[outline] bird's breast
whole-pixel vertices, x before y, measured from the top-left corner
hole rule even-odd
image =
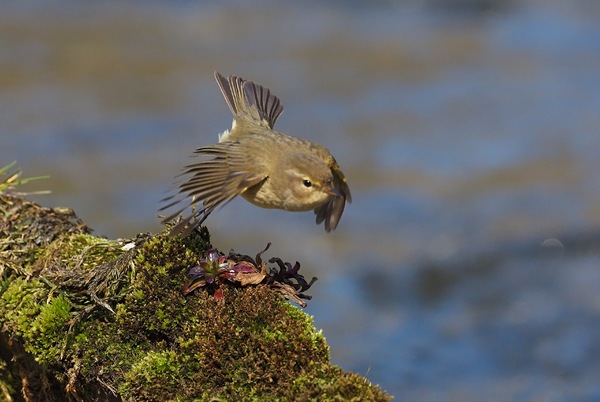
[[[270,208],[283,209],[283,201],[272,187],[268,178],[264,182],[247,189],[241,194],[242,197],[253,204],[263,208]]]

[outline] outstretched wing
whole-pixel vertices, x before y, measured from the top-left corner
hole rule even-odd
[[[175,220],[181,213],[201,202],[201,207],[196,211],[182,218],[171,230],[170,235],[180,235],[184,237],[202,223],[214,209],[225,204],[249,188],[265,180],[268,176],[243,170],[244,162],[244,155],[239,149],[237,142],[226,142],[199,148],[194,153],[199,155],[213,158],[188,165],[180,175],[186,177],[179,186],[178,193],[161,200],[168,203],[162,207],[161,212],[177,205],[177,209],[164,218],[162,222],[167,223]]]
[[[227,79],[219,73],[215,71],[215,78],[232,113],[237,124],[248,125],[257,124],[264,127],[272,129],[277,119],[284,109],[280,101],[275,95],[271,94],[269,89],[239,77],[230,75]]]

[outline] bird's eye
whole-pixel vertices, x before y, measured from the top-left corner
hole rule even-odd
[[[303,185],[308,188],[310,188],[312,186],[312,182],[310,180],[306,179],[303,180]]]

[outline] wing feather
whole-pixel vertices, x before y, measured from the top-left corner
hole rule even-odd
[[[171,230],[170,235],[177,235],[186,236],[204,221],[213,210],[220,206],[224,205],[240,194],[248,188],[258,184],[266,179],[266,175],[243,170],[245,165],[244,156],[236,142],[225,142],[197,149],[195,153],[204,156],[212,156],[213,158],[188,165],[184,169],[181,176],[192,176],[187,179],[183,179],[176,194],[167,197],[162,201],[170,201],[159,210],[166,210],[177,205],[177,209],[162,220],[163,224],[173,221],[182,213],[197,204],[202,204],[198,210],[182,218]]]
[[[331,156],[328,162],[328,164],[333,174],[333,187],[338,191],[339,195],[329,197],[328,201],[322,205],[314,209],[314,212],[316,216],[316,223],[320,224],[324,222],[325,230],[328,232],[335,230],[339,222],[344,211],[346,202],[351,203],[352,199],[350,191],[345,177],[334,158]]]
[[[215,71],[215,78],[228,105],[234,117],[236,123],[247,124],[253,124],[272,129],[278,117],[280,116],[284,109],[279,99],[271,93],[269,89],[239,77],[231,75],[227,78]]]

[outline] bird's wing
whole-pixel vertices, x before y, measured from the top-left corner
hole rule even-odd
[[[335,230],[343,214],[346,202],[351,203],[352,200],[350,191],[345,177],[334,158],[330,156],[328,164],[333,174],[333,187],[338,191],[340,195],[333,196],[329,197],[328,201],[314,210],[317,225],[324,222],[325,230],[328,232]]]
[[[271,94],[269,89],[239,77],[230,75],[227,79],[219,73],[215,71],[215,78],[232,113],[236,122],[240,124],[252,124],[261,126],[272,129],[277,119],[284,109],[280,101],[275,95]]]
[[[200,209],[179,221],[171,230],[171,235],[180,235],[185,236],[202,223],[214,209],[227,203],[250,187],[256,185],[265,180],[268,176],[244,170],[244,154],[235,142],[226,142],[196,149],[195,154],[212,157],[211,159],[188,165],[180,175],[186,177],[179,186],[178,193],[161,200],[168,203],[162,207],[160,211],[168,209],[177,205],[177,209],[161,221],[167,223],[176,219],[182,212],[198,203],[202,205]]]

